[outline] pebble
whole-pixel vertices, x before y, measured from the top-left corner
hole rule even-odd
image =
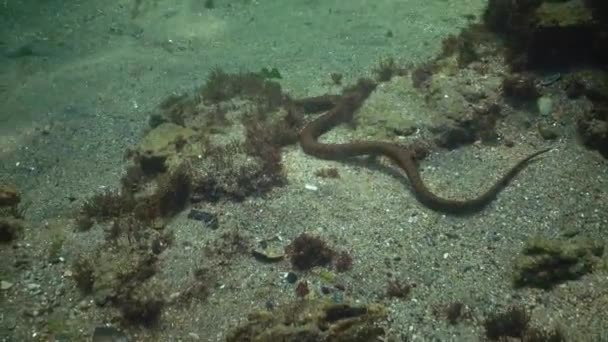
[[[10,282],[2,280],[1,282],[0,280],[0,290],[5,291],[11,289],[14,284]]]
[[[543,139],[548,140],[553,140],[559,137],[559,134],[556,128],[549,125],[545,125],[539,124],[538,129],[539,133]]]
[[[78,303],[77,308],[82,311],[88,310],[91,306],[92,305],[91,301],[87,300],[83,300]]]
[[[561,79],[561,74],[559,73],[552,73],[554,74],[549,74],[541,78],[540,83],[543,86],[547,86],[552,84],[556,82]]]
[[[52,127],[50,124],[45,125],[42,129],[41,132],[44,135],[49,135],[51,133]]]
[[[537,105],[539,113],[543,116],[547,116],[551,114],[553,111],[553,101],[550,97],[546,96],[542,96],[544,97],[540,97],[537,101]]]
[[[318,189],[318,187],[314,185],[310,184],[305,184],[305,188],[308,190],[313,191],[317,191]]]
[[[40,288],[40,285],[36,283],[30,283],[26,285],[26,287],[27,289],[32,291],[37,290]]]
[[[203,222],[206,225],[212,230],[215,230],[219,228],[219,224],[218,219],[216,214],[207,212],[202,210],[195,209],[191,209],[187,217],[190,219]]]
[[[292,284],[294,283],[298,280],[298,276],[293,272],[289,272],[285,275],[285,279],[288,283]]]
[[[126,342],[130,340],[127,335],[117,329],[112,327],[101,326],[95,328],[91,341],[94,342]]]
[[[173,301],[179,298],[181,294],[180,292],[174,292],[169,295],[169,301]]]

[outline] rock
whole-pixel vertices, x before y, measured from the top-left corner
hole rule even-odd
[[[195,209],[191,209],[187,217],[190,219],[203,222],[206,225],[212,230],[216,230],[219,226],[218,219],[216,214],[206,212],[201,210]]]
[[[283,260],[284,254],[282,250],[275,248],[268,247],[266,248],[257,248],[252,251],[252,255],[258,260],[264,262],[277,262]]]
[[[282,244],[282,240],[276,237],[260,241],[252,250],[252,254],[255,259],[259,261],[268,263],[277,262],[283,260],[285,256],[284,247]]]
[[[575,1],[568,1],[566,2],[544,2],[536,9],[535,13],[536,25],[541,28],[563,28],[587,26],[593,22],[593,15],[591,10],[581,2]]]
[[[553,101],[550,97],[546,96],[542,96],[537,99],[537,106],[539,113],[543,116],[549,116],[553,111]]]
[[[87,299],[80,301],[77,305],[77,309],[81,311],[85,311],[89,309],[92,305],[92,302],[89,300],[85,300]]]
[[[608,158],[608,106],[594,105],[593,109],[582,114],[577,120],[577,130],[585,145],[590,148],[596,150],[606,158]]]
[[[460,146],[470,144],[474,142],[477,139],[475,130],[473,129],[472,125],[468,124],[457,125],[453,124],[446,124],[433,128],[432,132],[438,135],[435,141],[438,146],[450,149],[454,149]]]
[[[379,323],[387,318],[387,308],[377,304],[370,304],[366,306],[353,306],[346,304],[332,304],[322,301],[309,300],[281,306],[272,311],[262,310],[250,313],[247,317],[247,321],[230,331],[225,340],[229,342],[246,341],[345,341],[358,342],[384,340],[386,336],[386,331]]]
[[[167,122],[160,125],[150,131],[142,140],[137,148],[137,156],[143,171],[147,174],[154,174],[164,172],[169,166],[167,161],[176,158],[182,148],[191,137],[195,135],[194,131],[179,125]]]
[[[293,272],[288,272],[285,277],[285,279],[288,283],[293,284],[298,280],[298,275]]]
[[[10,282],[2,280],[1,282],[0,280],[0,290],[3,291],[9,290],[14,284]]]
[[[26,285],[26,288],[31,291],[38,290],[40,287],[40,285],[36,283],[30,283]]]
[[[23,224],[21,220],[12,218],[0,218],[0,242],[10,242],[15,239],[20,235],[23,230]]]
[[[366,137],[381,140],[391,139],[397,136],[408,136],[415,132],[419,126],[423,126],[432,122],[432,116],[417,116],[417,112],[423,104],[421,99],[417,92],[413,90],[406,91],[403,89],[411,89],[407,79],[397,77],[385,84],[372,94],[365,104],[353,119],[353,123],[357,128],[357,133],[362,137]],[[406,101],[409,105],[405,108],[395,104],[400,103],[397,98]],[[408,108],[416,108],[416,110],[408,110]]]
[[[559,137],[559,133],[557,129],[557,128],[544,124],[539,124],[538,127],[538,131],[541,136],[544,140],[553,140]]]
[[[513,284],[517,287],[533,287],[545,289],[549,289],[567,280],[575,280],[588,273],[592,272],[601,261],[604,251],[603,242],[590,239],[550,239],[534,238],[526,241],[522,253],[516,257],[514,264]]]
[[[562,68],[593,64],[604,64],[608,59],[605,47],[608,43],[608,36],[604,34],[602,28],[606,19],[606,11],[589,4],[598,0],[541,1],[525,1],[526,5],[522,5],[519,1],[490,1],[484,16],[485,25],[492,31],[499,33],[505,37],[505,44],[509,61],[513,69]]]
[[[11,186],[5,185],[0,185],[0,206],[12,206],[17,205],[20,201],[20,195],[17,190],[17,189]]]
[[[531,39],[539,44],[532,44],[527,54],[531,64],[538,65],[547,65],[547,55],[551,53],[551,64],[558,66],[580,65],[593,60],[601,63],[606,60],[606,54],[602,52],[600,46],[606,46],[606,37],[600,34],[600,24],[594,19],[591,10],[581,1],[569,1],[560,3],[550,2],[543,2],[534,15],[534,21]]]
[[[503,78],[502,87],[505,98],[513,105],[520,105],[535,101],[541,96],[540,92],[536,85],[536,80],[531,74],[512,74]]]
[[[93,334],[92,338],[92,342],[128,342],[129,340],[127,335],[120,331],[115,328],[111,327],[102,326],[100,327],[96,327]]]

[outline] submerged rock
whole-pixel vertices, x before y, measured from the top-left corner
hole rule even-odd
[[[385,334],[385,330],[378,324],[387,317],[386,309],[382,306],[374,304],[367,306],[353,306],[346,304],[332,304],[321,301],[300,301],[295,303],[289,304],[272,311],[262,310],[250,314],[246,323],[230,332],[226,340],[230,342],[251,341],[265,342],[278,341],[294,342],[307,341],[330,341],[335,342],[342,341],[347,342],[381,341]]]
[[[136,154],[142,169],[147,174],[156,174],[169,169],[172,164],[178,164],[175,159],[177,159],[181,149],[191,137],[195,135],[194,130],[172,123],[163,123],[151,130],[142,140],[137,148]]]
[[[115,328],[111,327],[102,326],[100,327],[96,327],[93,334],[92,338],[92,342],[129,342],[127,335]]]
[[[11,186],[5,185],[0,185],[0,206],[12,206],[17,205],[20,201],[20,195],[17,189]]]
[[[516,258],[514,266],[514,284],[518,287],[527,286],[548,289],[562,282],[569,280],[575,280],[586,274],[591,272],[602,256],[604,249],[602,244],[589,239],[555,240],[537,238],[527,241],[521,254]]]

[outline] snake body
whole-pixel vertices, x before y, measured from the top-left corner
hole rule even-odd
[[[319,137],[337,125],[350,119],[357,110],[376,87],[376,83],[368,79],[362,79],[354,86],[346,89],[340,98],[333,97],[324,104],[321,98],[314,98],[314,100],[298,100],[299,104],[313,103],[320,108],[331,108],[326,113],[321,115],[306,125],[300,133],[299,139],[301,147],[306,154],[322,159],[335,160],[365,155],[382,155],[388,157],[404,171],[410,182],[415,196],[421,203],[431,209],[442,212],[458,214],[476,212],[482,209],[494,200],[500,191],[535,157],[550,150],[550,148],[537,151],[520,160],[512,167],[486,191],[477,197],[465,200],[447,199],[439,196],[430,191],[421,178],[417,165],[415,151],[393,143],[377,141],[358,141],[346,143],[323,143],[318,141]]]

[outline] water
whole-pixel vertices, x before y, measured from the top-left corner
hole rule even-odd
[[[508,336],[525,340],[605,341],[608,321],[604,312],[607,283],[605,245],[607,221],[606,60],[601,29],[607,13],[601,1],[548,1],[514,9],[511,1],[392,0],[366,1],[187,0],[33,1],[0,1],[0,341],[226,341],[329,340],[332,331],[344,341],[474,341]],[[515,169],[509,182],[499,182],[523,158],[546,148],[546,152]],[[538,98],[553,104],[539,113]]]

